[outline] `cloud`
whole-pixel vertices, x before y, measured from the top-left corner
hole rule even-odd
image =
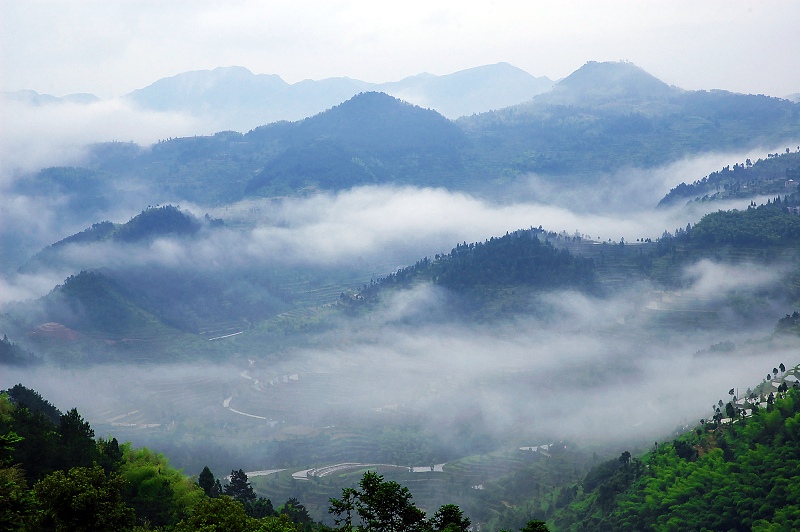
[[[625,445],[632,439],[643,441],[666,438],[675,427],[710,415],[710,407],[732,387],[753,387],[764,373],[781,361],[791,361],[796,344],[780,347],[755,341],[769,331],[755,328],[745,333],[715,330],[670,332],[653,328],[647,321],[619,323],[615,318],[634,314],[629,292],[609,300],[558,292],[546,297],[561,304],[556,319],[524,316],[482,324],[452,322],[411,326],[396,319],[435,303],[440,294],[419,288],[391,295],[379,320],[346,320],[308,346],[275,352],[248,352],[231,363],[159,364],[135,366],[108,365],[76,370],[48,368],[5,372],[0,378],[0,388],[20,382],[36,389],[64,410],[75,404],[99,430],[116,430],[106,420],[138,409],[141,422],[168,424],[176,418],[180,427],[242,426],[241,434],[231,448],[241,447],[278,433],[282,426],[318,427],[345,424],[352,419],[372,419],[380,426],[397,420],[376,410],[388,405],[408,413],[444,441],[456,441],[456,423],[468,422],[474,431],[488,434],[503,448],[524,442],[535,445],[562,438],[589,445]],[[696,356],[697,351],[727,338],[742,346],[723,356]],[[256,418],[248,418],[221,407],[228,396],[234,409],[280,422],[273,430]],[[273,457],[259,454],[259,467],[271,467]],[[141,431],[133,436],[139,444],[147,444],[147,435]]]
[[[23,172],[33,171],[50,166],[79,165],[86,153],[86,146],[92,143],[116,141],[137,143],[147,145],[155,142],[161,138],[214,133],[213,125],[199,123],[196,119],[175,113],[162,113],[138,110],[121,99],[106,100],[87,104],[65,102],[35,106],[0,96],[0,113],[4,118],[4,125],[0,134],[0,188],[8,184],[9,178]]]
[[[698,299],[722,299],[731,292],[748,292],[773,286],[788,272],[788,267],[776,265],[766,269],[763,264],[747,263],[732,265],[704,259],[685,268],[683,277],[692,284],[688,292],[691,297]]]
[[[207,212],[228,222],[227,228],[205,231],[190,239],[162,238],[143,244],[121,244],[114,242],[67,246],[60,251],[60,270],[155,264],[179,269],[210,271],[222,269],[243,270],[262,267],[333,269],[356,272],[365,280],[387,274],[423,258],[448,253],[457,243],[482,241],[517,229],[542,226],[546,230],[576,232],[601,241],[625,239],[630,242],[640,238],[658,238],[663,232],[695,223],[704,212],[728,206],[716,203],[699,204],[691,209],[676,208],[656,211],[637,204],[626,210],[583,210],[576,205],[546,203],[549,198],[530,198],[520,193],[516,202],[501,202],[443,189],[382,186],[369,186],[304,198],[250,200],[212,209],[186,204],[182,206],[200,218]],[[0,235],[14,235],[21,230],[27,243],[38,243],[38,248],[28,249],[28,257],[45,245],[81,230],[99,220],[72,220],[65,226],[60,200],[17,196],[0,216]],[[126,221],[138,210],[134,205],[114,205],[103,217],[119,223]],[[666,171],[657,170],[651,179],[660,180]],[[749,200],[742,200],[737,206],[743,207]]]

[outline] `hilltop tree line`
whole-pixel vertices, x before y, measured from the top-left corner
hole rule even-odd
[[[758,160],[754,163],[748,158],[742,163],[736,163],[732,166],[728,165],[723,168],[689,184],[682,182],[674,188],[658,203],[660,207],[681,201],[693,199],[703,201],[724,197],[744,197],[775,193],[786,189],[785,185],[789,180],[794,181],[794,188],[786,192],[795,193],[800,185],[800,145],[795,152],[787,147],[785,153],[769,154],[767,158]]]
[[[539,240],[543,230],[531,228],[514,231],[500,237],[493,237],[483,242],[459,244],[447,254],[435,256],[433,260],[427,257],[408,267],[403,268],[364,287],[359,295],[365,299],[374,296],[380,288],[395,286],[407,287],[418,281],[430,281],[460,294],[482,288],[492,290],[516,286],[541,289],[552,289],[568,287],[591,290],[595,280],[593,260],[575,256],[565,249],[556,249],[550,242]]]

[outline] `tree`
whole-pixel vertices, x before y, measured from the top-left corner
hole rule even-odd
[[[34,500],[25,480],[24,472],[19,466],[5,468],[0,464],[0,530],[13,531],[19,531],[32,530],[32,520],[35,510]]]
[[[309,514],[305,506],[299,502],[296,498],[290,498],[281,508],[279,514],[287,516],[290,521],[298,525],[302,528],[307,527],[313,524],[313,520]],[[270,507],[272,506],[268,499],[267,501]]]
[[[206,465],[198,477],[198,484],[204,491],[206,495],[212,499],[221,495],[220,483],[215,478],[213,474]]]
[[[245,502],[245,510],[248,516],[258,519],[269,517],[276,516],[276,512],[270,499],[267,499],[260,497],[254,500]]]
[[[24,439],[12,431],[5,434],[0,434],[0,530],[19,531],[30,529],[30,521],[34,511],[33,496],[27,488],[24,472],[19,466],[10,467],[12,460],[14,446]]]
[[[98,457],[94,433],[88,422],[85,421],[74,407],[61,417],[59,426],[57,431],[60,439],[62,465],[61,469],[67,470],[71,467],[90,467]]]
[[[243,505],[239,502],[227,496],[219,496],[221,497],[204,499],[194,507],[190,516],[173,527],[175,532],[254,532],[258,530],[258,521],[246,515]]]
[[[290,521],[287,515],[280,515],[280,516],[260,518],[258,522],[258,527],[255,532],[302,532],[303,529],[298,525]],[[326,527],[321,530],[328,530]]]
[[[417,508],[411,500],[412,496],[408,489],[393,481],[384,481],[383,476],[373,472],[365,472],[359,484],[360,489],[343,488],[341,500],[330,499],[329,513],[336,515],[336,525],[345,523],[341,530],[352,530],[352,513],[354,510],[362,522],[356,530],[383,532],[410,532],[426,530],[427,522],[424,511]]]
[[[436,512],[431,520],[431,524],[434,530],[438,532],[446,531],[451,532],[465,532],[469,530],[471,523],[470,519],[463,516],[463,513],[457,505],[452,504],[448,504],[440,507]]]
[[[520,528],[521,532],[549,532],[549,529],[544,521],[536,520],[530,520],[521,530]]]
[[[230,477],[230,482],[224,486],[224,494],[229,496],[242,502],[242,503],[256,499],[256,495],[251,485],[245,472],[241,468],[238,471],[232,470]]]
[[[731,423],[733,420],[736,416],[736,410],[732,403],[728,402],[725,406],[726,410],[726,415],[731,419]]]
[[[133,525],[134,511],[123,503],[121,491],[125,483],[124,479],[116,473],[106,474],[101,466],[97,465],[91,468],[75,467],[66,472],[56,471],[35,484],[34,492],[41,509],[40,530],[101,532],[123,530]]]
[[[125,443],[125,461],[121,466],[119,472],[127,482],[123,492],[123,498],[136,512],[138,519],[147,521],[154,526],[165,526],[172,525],[187,516],[187,510],[205,498],[203,491],[195,482],[170,466],[165,456],[145,448],[131,449]]]
[[[101,437],[97,443],[97,448],[99,452],[99,462],[107,473],[111,471],[117,471],[122,463],[124,455],[116,438],[112,438],[109,440],[105,440]]]

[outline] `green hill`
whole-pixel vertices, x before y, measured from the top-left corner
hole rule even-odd
[[[446,175],[453,176],[461,165],[459,150],[465,145],[466,139],[458,127],[434,111],[419,108],[382,93],[362,93],[325,112],[283,128],[288,149],[257,171],[255,177],[245,186],[245,194],[270,194],[291,192],[309,187],[330,190],[336,190],[364,184],[384,183],[437,185],[449,182],[436,183]],[[271,125],[251,131],[245,138],[252,140],[268,137]]]
[[[749,159],[741,163],[734,163],[733,168],[729,165],[690,184],[683,182],[675,187],[658,203],[659,207],[689,201],[713,201],[722,199],[755,197],[761,195],[790,195],[800,190],[800,145],[797,150],[793,152],[788,147],[785,153],[770,154],[766,159],[759,159],[754,163]]]
[[[71,245],[86,245],[108,240],[121,243],[133,243],[147,241],[166,236],[183,237],[194,235],[204,226],[220,226],[223,220],[212,220],[208,217],[203,222],[191,214],[171,205],[156,207],[149,207],[124,224],[117,224],[107,221],[96,223],[84,230],[52,244],[39,252],[20,268],[20,272],[31,272],[43,267],[57,265],[59,252]]]
[[[720,416],[705,422],[671,442],[659,443],[654,450],[640,457],[632,457],[628,452],[592,470],[576,488],[576,500],[553,518],[557,530],[591,531],[636,530],[745,530],[761,531],[794,530],[800,528],[800,396],[795,369],[779,374],[771,384],[786,383],[789,387],[775,387],[766,382],[746,402],[730,400],[724,409],[736,419],[723,421]]]
[[[357,295],[347,301],[354,307],[373,302],[380,293],[395,288],[408,288],[417,283],[427,282],[447,289],[455,298],[451,303],[470,314],[500,317],[510,312],[529,311],[531,291],[546,291],[569,288],[591,292],[597,288],[593,259],[575,256],[566,249],[558,249],[545,240],[544,230],[531,228],[512,232],[497,238],[493,237],[483,242],[459,244],[446,255],[436,255],[433,260],[426,257],[413,265],[399,270],[362,289]]]

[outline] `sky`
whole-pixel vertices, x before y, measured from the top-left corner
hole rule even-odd
[[[188,71],[240,64],[256,73],[278,74],[287,82],[345,76],[371,82],[394,81],[423,72],[442,75],[485,64],[508,62],[534,75],[562,79],[588,61],[631,61],[668,83],[687,89],[724,89],[739,92],[784,96],[800,92],[800,69],[794,68],[800,49],[800,34],[796,29],[800,14],[800,3],[793,0],[697,0],[533,1],[410,1],[395,3],[356,0],[186,1],[117,0],[83,1],[0,0],[0,91],[28,89],[58,96],[86,91],[104,98],[118,97],[162,78]]]

